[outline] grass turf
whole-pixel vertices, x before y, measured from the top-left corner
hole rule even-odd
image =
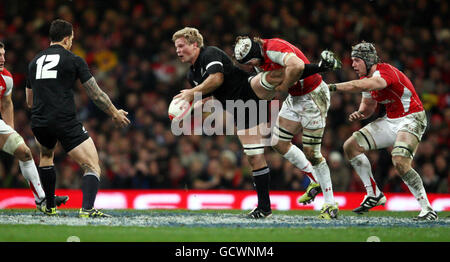
[[[196,227],[172,226],[154,227],[89,225],[85,226],[53,225],[46,225],[34,224],[30,225],[18,224],[0,224],[0,242],[66,242],[69,237],[74,236],[78,237],[81,242],[366,242],[369,237],[376,236],[382,242],[450,242],[450,227],[446,226],[435,227],[431,226],[417,227],[403,226],[381,227],[362,227],[358,226],[317,228],[309,226],[301,227],[288,227],[242,228],[238,226],[230,227],[226,226],[220,227]],[[149,212],[172,212],[176,213],[189,212],[202,214],[207,212],[240,214],[244,212],[238,210],[212,211],[167,211],[147,211],[124,210],[115,212],[126,214],[134,214],[145,215]],[[416,216],[418,212],[402,212],[372,211],[364,216],[381,217],[410,218]],[[313,217],[317,215],[317,211],[280,211],[274,213],[274,217],[278,214],[298,216],[309,216]],[[0,214],[16,215],[27,214],[27,210],[0,210]],[[450,212],[439,212],[440,219],[448,219]],[[340,211],[340,216],[355,216],[349,211]],[[62,212],[76,213],[76,210],[63,210]],[[47,219],[43,215],[42,220]]]

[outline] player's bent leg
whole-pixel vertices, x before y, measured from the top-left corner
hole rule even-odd
[[[408,187],[410,191],[418,201],[421,208],[421,211],[416,220],[437,220],[438,218],[437,213],[432,208],[428,200],[427,194],[423,185],[423,182],[419,174],[412,168],[411,163],[418,145],[419,139],[414,135],[407,132],[399,132],[398,136],[391,153],[394,166],[404,182]]]
[[[277,70],[258,73],[256,76],[249,78],[250,84],[252,89],[259,98],[265,100],[272,100],[276,93],[275,89],[278,85],[282,83],[284,76],[284,69]]]
[[[23,142],[24,143],[20,144],[14,152],[14,156],[20,161],[25,162],[33,159],[31,151],[27,145]]]
[[[45,192],[42,187],[38,171],[32,156],[31,150],[23,143],[15,150],[14,154],[19,160],[19,166],[21,171],[23,175],[29,183],[30,187],[32,190],[35,197],[35,202],[39,203],[45,200]]]
[[[68,154],[72,159],[78,163],[83,170],[85,174],[88,173],[93,173],[99,180],[101,171],[99,164],[99,160],[97,150],[93,141],[92,138],[89,138],[71,150]]]
[[[306,156],[313,166],[316,175],[322,191],[324,195],[324,200],[325,204],[331,205],[335,205],[335,203],[330,173],[330,171],[325,158],[321,155],[321,148],[322,138],[324,130],[323,128],[313,130],[304,128],[303,133],[303,148]]]
[[[306,174],[310,178],[311,182],[306,189],[306,192],[298,198],[298,202],[305,205],[312,202],[321,191],[315,171],[305,155],[297,146],[292,144],[291,141],[294,135],[298,133],[301,127],[301,123],[279,116],[278,118],[277,125],[274,127],[271,142],[272,147],[286,159]]]
[[[56,178],[56,173],[54,167],[53,161],[54,155],[54,148],[48,148],[40,143],[36,138],[36,142],[39,148],[40,156],[39,167],[38,167],[40,179],[46,196],[45,200],[40,203],[36,202],[37,209],[45,213],[45,214],[54,213],[54,209],[64,204],[69,200],[68,196],[55,196]]]
[[[68,152],[69,156],[80,165],[84,172],[82,179],[82,183],[81,187],[83,195],[82,206],[79,212],[79,216],[83,218],[110,217],[110,215],[105,214],[98,210],[94,208],[94,205],[99,186],[100,177],[101,171],[99,164],[99,160],[97,151],[94,143],[92,139],[89,138]]]
[[[364,198],[359,207],[356,208],[352,211],[358,214],[362,214],[377,206],[384,205],[386,202],[386,198],[382,192],[379,189],[374,178],[372,173],[370,161],[364,153],[374,146],[370,134],[367,134],[363,129],[357,132],[356,132],[348,139],[344,142],[344,151],[345,155],[356,172],[361,179],[365,187],[367,194]],[[370,137],[367,140],[363,137]]]
[[[347,139],[344,143],[343,148],[344,154],[349,161],[358,155],[363,154],[366,150],[364,147],[360,146],[355,137],[356,136],[351,136],[351,137]]]
[[[36,202],[40,202],[45,200],[45,194],[40,182],[39,175],[37,169],[33,160],[32,155],[30,149],[26,145],[23,139],[17,132],[13,130],[14,131],[8,134],[4,134],[0,135],[0,140],[2,144],[2,150],[9,154],[14,156],[19,159],[19,166],[22,174],[28,182],[29,186],[33,193]]]

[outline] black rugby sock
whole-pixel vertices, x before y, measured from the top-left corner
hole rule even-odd
[[[56,206],[55,203],[55,197],[56,177],[56,173],[54,167],[55,166],[43,166],[45,167],[40,167],[38,168],[43,190],[44,190],[46,197],[46,206],[49,210],[49,208],[53,208]]]
[[[99,180],[95,174],[91,173],[86,173],[82,178],[82,184],[81,186],[83,195],[82,204],[82,208],[86,210],[89,210],[93,208],[99,186]]]
[[[256,170],[254,170],[253,173],[254,185],[257,192],[258,200],[258,207],[264,211],[270,211],[271,209],[270,199],[269,195],[270,177],[270,170],[267,166],[263,168]]]

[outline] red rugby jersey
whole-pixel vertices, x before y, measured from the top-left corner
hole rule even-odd
[[[264,41],[263,48],[264,60],[262,65],[260,66],[263,71],[269,71],[276,70],[280,69],[285,66],[283,60],[285,56],[290,53],[294,53],[298,57],[306,64],[310,63],[306,56],[301,52],[299,48],[282,39],[276,38],[262,40]],[[293,96],[299,96],[304,95],[314,90],[322,81],[322,76],[319,74],[315,74],[299,81],[295,84],[289,88],[289,94]]]
[[[385,63],[379,63],[376,70],[372,76],[381,76],[387,83],[387,87],[383,89],[369,92],[372,99],[376,100],[377,102],[385,105],[388,118],[398,118],[417,112],[424,110],[422,103],[412,83],[406,75],[392,65]]]

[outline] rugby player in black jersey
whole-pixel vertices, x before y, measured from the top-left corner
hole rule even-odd
[[[240,100],[244,102],[252,100],[264,103],[273,98],[275,91],[269,91],[263,88],[252,88],[249,81],[260,82],[260,74],[253,77],[233,64],[231,58],[222,50],[216,47],[203,45],[203,38],[197,29],[188,27],[174,33],[172,40],[175,45],[177,55],[182,62],[191,64],[187,78],[193,88],[182,90],[176,97],[190,102],[194,101],[194,93],[201,94],[202,98],[212,97],[220,102],[224,109],[227,101],[235,101]],[[270,170],[264,156],[264,149],[267,145],[263,143],[263,138],[260,131],[263,124],[267,126],[268,118],[260,117],[268,112],[261,112],[258,105],[255,116],[245,107],[245,114],[236,114],[243,108],[226,108],[229,114],[233,114],[238,136],[253,171],[253,177],[258,199],[258,205],[249,213],[249,217],[255,219],[268,217],[272,214],[269,195]],[[266,78],[275,85],[281,83],[282,78],[276,76],[277,72]]]
[[[93,208],[98,189],[101,171],[99,164],[98,154],[94,143],[76,116],[76,108],[74,100],[74,89],[76,81],[80,80],[87,94],[98,107],[112,118],[113,122],[119,127],[125,127],[130,123],[126,111],[117,109],[112,103],[107,94],[102,91],[96,82],[84,60],[70,51],[74,35],[72,25],[66,21],[58,19],[52,22],[49,30],[50,46],[46,49],[38,53],[28,66],[27,86],[26,93],[27,103],[31,110],[31,127],[40,148],[40,159],[39,168],[43,187],[47,197],[47,211],[53,215],[51,208],[55,208],[54,197],[56,178],[53,160],[55,147],[58,140],[67,154],[80,165],[84,173],[81,186],[83,195],[82,206],[79,212],[79,217],[108,217],[109,215]]]

